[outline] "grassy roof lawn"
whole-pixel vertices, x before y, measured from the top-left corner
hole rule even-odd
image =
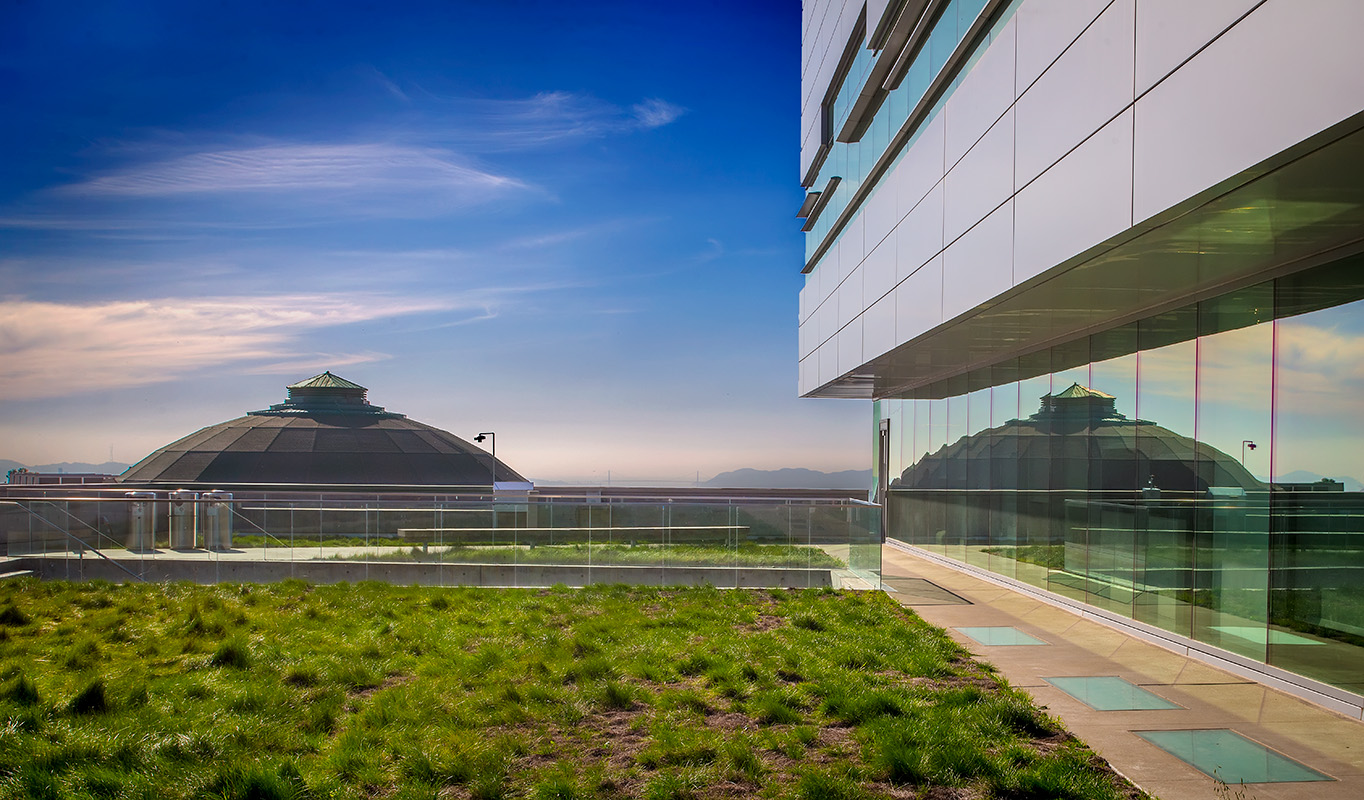
[[[432,589],[375,584],[312,586],[301,582],[240,586],[66,584],[25,580],[0,583],[0,797],[432,798],[741,797],[1121,798],[1139,796],[1085,748],[946,638],[880,593],[598,587],[580,590]]]

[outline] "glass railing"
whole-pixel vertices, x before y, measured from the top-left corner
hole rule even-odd
[[[736,587],[880,588],[880,506],[854,500],[777,497],[670,498],[505,498],[328,492],[147,493],[146,497],[68,491],[0,499],[0,527],[9,557],[43,577],[68,579],[230,581],[263,582],[297,577],[319,582],[372,580],[433,585],[538,586],[610,583]]]
[[[888,535],[927,550],[1219,648],[1357,692],[1364,663],[1364,492],[1254,491],[1213,489],[1205,493],[984,490],[891,490],[888,499]]]

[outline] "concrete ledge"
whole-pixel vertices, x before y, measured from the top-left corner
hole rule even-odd
[[[929,561],[1034,598],[1186,657],[1198,660],[1220,669],[1308,701],[1355,720],[1364,720],[1364,697],[1330,685],[1304,677],[1106,610],[1085,604],[1070,598],[917,547],[893,538],[887,538],[887,545]]]
[[[127,562],[122,565],[148,582],[187,581],[204,584],[224,582],[272,582],[296,578],[320,584],[371,580],[404,585],[509,587],[585,586],[590,584],[669,585],[689,586],[710,585],[722,588],[831,588],[834,583],[830,569],[618,566],[470,564],[327,560],[261,561],[160,558]],[[27,556],[14,559],[10,569],[28,569],[42,579],[129,581],[130,575],[115,563],[97,558]]]

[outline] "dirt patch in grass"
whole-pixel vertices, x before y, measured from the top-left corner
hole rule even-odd
[[[749,630],[756,632],[765,632],[774,630],[787,624],[786,618],[772,614],[763,613],[758,616],[754,623],[748,626]]]
[[[415,677],[410,675],[387,675],[378,686],[351,689],[348,693],[354,699],[360,701],[367,700],[380,691],[411,683]]]

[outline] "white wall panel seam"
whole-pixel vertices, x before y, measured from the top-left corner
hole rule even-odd
[[[945,173],[950,171],[994,126],[1006,114],[1016,105],[1018,94],[1014,88],[1017,80],[1017,25],[1011,22],[1006,28],[1010,28],[1014,40],[1011,44],[1013,48],[1013,74],[1009,82],[1011,101],[1003,107],[996,117],[988,119],[988,123],[984,125],[979,135],[975,137],[956,160],[950,164],[946,163],[948,151],[946,142],[949,138],[946,124],[944,137],[945,141],[944,151]],[[950,124],[953,106],[950,100],[942,112]],[[967,77],[958,88],[957,93],[966,87],[966,82],[971,74],[978,74],[973,66]],[[990,43],[986,50],[993,48],[998,44],[999,40],[995,40]],[[959,96],[954,93],[953,99]]]
[[[1190,54],[1174,67],[1165,73],[1140,94],[1136,94],[1136,64],[1134,59],[1134,96],[1137,101],[1157,88],[1166,80],[1172,76],[1229,32],[1266,4],[1270,0],[1259,0],[1256,4],[1242,14]],[[1134,36],[1137,28],[1134,24]],[[1136,6],[1140,10],[1140,2]]]
[[[1110,0],[1086,25],[1065,47],[1060,50],[1054,58],[1050,60],[1045,68],[1025,87],[1020,88],[1016,86],[1015,97],[1020,97],[1047,73],[1064,54],[1102,17],[1117,0]],[[1018,74],[1016,69],[1015,74]]]
[[[848,10],[849,4],[845,3],[836,17],[827,38],[821,43],[817,41],[815,50],[820,51],[819,66],[813,71],[816,76],[823,74],[832,54],[835,59],[833,66],[835,71],[850,37],[856,21],[845,23],[844,15]],[[822,98],[828,90],[828,86],[813,85],[806,88],[806,95],[802,100],[802,105],[809,104],[815,96]],[[860,12],[861,6],[856,4],[855,9]],[[816,83],[825,83],[821,80]]]
[[[1010,209],[1011,226],[1010,253],[1010,279],[1011,286],[1017,286],[1018,254],[1017,216],[1018,202],[1013,202]],[[1013,135],[1015,146],[1015,157],[1012,164],[1013,175],[1011,181],[1012,185],[1017,186],[1017,159],[1016,155],[1017,139],[1017,114],[1015,113],[1013,121],[1014,126]],[[1017,187],[1009,199],[1016,200],[1018,193]]]
[[[1058,164],[1095,135],[1124,114],[1130,110],[1134,110],[1135,103],[1131,103],[1106,120],[1093,131],[1088,134],[1079,142],[1042,170],[1039,174],[1017,189],[1013,194],[1014,197],[1020,192]],[[1015,183],[1017,180],[1017,159],[1015,159],[1014,175]],[[1016,129],[1017,121],[1015,117],[1015,131]]]

